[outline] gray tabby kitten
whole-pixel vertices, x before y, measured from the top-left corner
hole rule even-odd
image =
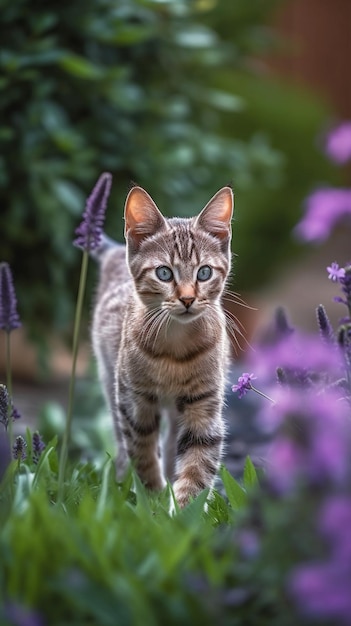
[[[131,461],[143,483],[150,489],[159,490],[166,486],[165,476],[174,481],[174,493],[180,507],[184,506],[203,489],[212,486],[221,458],[224,430],[222,414],[226,370],[229,352],[225,315],[221,305],[221,298],[230,269],[231,220],[233,209],[233,194],[229,187],[221,188],[197,217],[165,219],[145,190],[136,186],[128,194],[125,206],[125,229],[126,245],[102,245],[99,254],[101,269],[92,329],[92,339],[100,376],[114,421],[118,445],[117,476],[121,477]],[[160,421],[164,413],[168,418],[168,438],[163,451],[160,445]]]

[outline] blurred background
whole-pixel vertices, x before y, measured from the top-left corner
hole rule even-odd
[[[351,171],[334,167],[322,152],[323,137],[332,125],[351,116],[351,87],[349,81],[351,6],[348,0],[166,0],[66,0],[58,1],[1,0],[0,45],[0,167],[1,229],[0,258],[12,266],[23,329],[12,332],[15,403],[17,393],[21,411],[34,412],[45,396],[65,387],[70,370],[70,345],[81,258],[80,252],[71,245],[86,199],[101,171],[111,171],[114,184],[107,211],[106,230],[110,236],[121,240],[123,204],[132,180],[147,189],[165,215],[195,215],[221,186],[231,183],[235,191],[236,205],[233,235],[234,269],[232,286],[255,310],[239,307],[233,311],[244,326],[249,341],[264,328],[277,304],[285,306],[294,322],[307,328],[314,327],[314,307],[324,301],[332,317],[339,314],[331,300],[336,291],[326,276],[325,266],[336,259],[341,265],[350,259],[348,233],[340,227],[325,245],[313,248],[295,241],[291,231],[302,216],[305,196],[322,184],[348,184]],[[85,334],[80,355],[79,374],[89,371],[90,351],[87,343],[90,306],[97,269],[91,263],[86,302]],[[0,353],[4,355],[4,336],[0,337]]]

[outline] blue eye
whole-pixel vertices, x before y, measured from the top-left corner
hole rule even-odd
[[[212,269],[210,266],[206,265],[200,268],[197,273],[197,279],[200,281],[205,281],[209,280],[212,275]]]
[[[172,280],[173,278],[173,273],[171,269],[166,266],[161,266],[157,268],[156,269],[156,274],[158,278],[162,281],[168,282]]]

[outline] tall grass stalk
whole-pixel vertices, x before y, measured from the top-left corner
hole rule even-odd
[[[12,406],[12,379],[11,356],[11,349],[10,332],[6,332],[6,382],[8,394],[9,401],[7,410],[8,422],[8,434],[11,451],[13,446],[13,429]]]
[[[72,370],[70,379],[66,425],[64,433],[60,457],[58,485],[58,502],[62,503],[65,471],[67,462],[69,444],[71,429],[74,396],[76,373],[76,368],[79,344],[80,330],[89,256],[89,252],[95,249],[100,245],[107,201],[110,192],[112,181],[112,175],[108,172],[104,172],[100,176],[87,200],[81,223],[75,231],[76,237],[73,244],[81,249],[83,253],[77,301],[75,317],[73,340]]]
[[[58,503],[62,503],[64,488],[64,480],[68,454],[68,449],[70,440],[72,421],[75,388],[76,376],[76,369],[79,346],[80,331],[83,305],[85,292],[89,254],[88,252],[84,250],[82,260],[79,284],[75,316],[73,339],[72,358],[72,366],[69,387],[68,401],[65,430],[64,431],[60,457],[58,483]]]

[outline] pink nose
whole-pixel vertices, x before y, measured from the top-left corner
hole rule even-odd
[[[190,296],[181,296],[179,299],[187,310],[190,308],[193,303],[195,299],[194,297]]]

